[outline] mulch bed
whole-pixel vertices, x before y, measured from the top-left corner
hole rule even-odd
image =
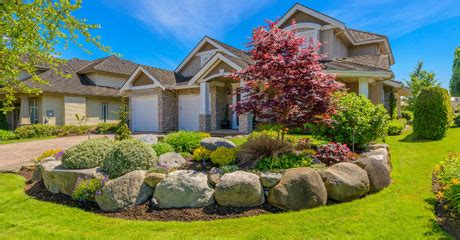
[[[23,169],[18,174],[25,177],[27,181],[25,188],[26,194],[33,198],[43,201],[51,202],[76,208],[110,217],[132,220],[163,221],[197,221],[246,217],[269,213],[276,213],[284,211],[266,203],[262,206],[246,208],[223,207],[216,204],[202,208],[165,209],[161,209],[150,206],[149,202],[142,205],[132,207],[124,211],[120,212],[110,213],[100,210],[96,203],[91,202],[85,203],[80,203],[71,199],[71,197],[64,194],[54,194],[48,191],[45,187],[43,181],[32,183],[31,180],[33,173],[31,169]]]
[[[437,218],[437,222],[441,227],[441,228],[447,232],[456,239],[460,239],[460,217],[458,216],[453,216],[450,211],[445,209],[442,204],[438,199],[436,202],[435,209],[435,213]],[[435,194],[441,187],[435,176],[433,175],[432,185],[432,189]]]

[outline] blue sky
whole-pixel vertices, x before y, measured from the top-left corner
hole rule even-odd
[[[89,23],[101,24],[101,29],[94,32],[102,37],[102,42],[112,47],[113,51],[121,54],[123,58],[147,65],[173,70],[205,34],[244,50],[253,28],[264,24],[265,19],[275,20],[283,15],[296,2],[341,20],[349,27],[388,35],[397,62],[392,68],[398,80],[408,79],[408,75],[419,60],[424,60],[426,69],[435,71],[443,87],[447,87],[450,79],[454,49],[460,46],[460,4],[458,0],[322,0],[312,1],[266,0],[109,0],[83,0],[83,7],[75,14],[79,17],[87,19]],[[64,58],[76,57],[90,60],[108,55],[91,47],[92,54],[87,54],[74,46],[62,53]]]

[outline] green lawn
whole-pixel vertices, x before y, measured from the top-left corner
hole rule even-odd
[[[34,141],[39,140],[43,140],[57,138],[57,136],[47,136],[49,137],[34,138],[24,139],[20,139],[5,141],[0,141],[0,145],[7,144],[17,143],[22,142]]]
[[[388,188],[381,192],[353,202],[318,208],[304,211],[265,215],[255,217],[204,222],[183,223],[179,222],[155,222],[129,221],[104,217],[77,209],[31,199],[23,193],[24,181],[22,177],[10,174],[0,175],[0,239],[9,238],[25,239],[30,238],[62,239],[73,238],[134,238],[173,238],[184,239],[193,238],[197,239],[208,238],[271,238],[276,239],[281,238],[296,239],[300,238],[357,239],[391,239],[450,238],[436,225],[433,205],[435,200],[431,190],[431,173],[434,165],[450,151],[460,151],[460,128],[450,130],[448,137],[441,141],[425,142],[412,142],[407,135],[388,138],[388,142],[391,146],[394,167],[393,176],[394,183]]]

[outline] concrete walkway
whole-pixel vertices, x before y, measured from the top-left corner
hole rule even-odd
[[[25,165],[33,161],[36,157],[40,156],[43,152],[51,149],[55,149],[60,148],[64,150],[80,142],[88,139],[88,136],[75,136],[71,137],[64,137],[52,139],[40,140],[8,144],[0,145],[0,172],[4,172],[9,171],[13,172],[19,170],[21,166]],[[108,137],[113,138],[113,135],[91,135],[91,138]]]

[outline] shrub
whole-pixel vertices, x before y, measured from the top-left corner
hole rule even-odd
[[[211,136],[212,135],[206,132],[198,132],[200,138],[202,139],[206,138],[210,138]]]
[[[236,159],[236,149],[234,148],[218,147],[215,151],[211,152],[210,157],[211,162],[220,166],[223,166],[232,164]]]
[[[116,132],[118,123],[100,123],[96,125],[95,132],[98,134],[112,134]]]
[[[428,139],[433,140],[442,139],[446,134],[448,129],[451,125],[453,117],[449,93],[445,89],[438,87],[433,87],[431,88],[423,89],[416,99],[415,106],[413,127],[415,136],[420,139]]]
[[[62,157],[62,165],[69,169],[79,169],[94,168],[100,166],[113,145],[113,141],[109,139],[105,138],[99,138],[97,139],[93,139],[82,142],[70,148],[65,151]]]
[[[455,126],[460,127],[460,115],[456,115],[454,119],[454,122]]]
[[[330,143],[319,147],[319,148],[317,152],[316,157],[323,163],[329,166],[342,162],[347,162],[351,160],[353,156],[353,154],[347,146],[346,144],[334,143]]]
[[[387,134],[388,123],[389,117],[385,108],[381,105],[375,105],[363,95],[358,96],[353,93],[349,93],[339,99],[337,104],[339,109],[336,115],[332,115],[332,124],[311,124],[311,130],[313,135],[318,138],[331,141],[344,143],[352,147],[354,142],[355,147],[363,149],[371,142],[381,138],[384,138]]]
[[[413,121],[413,112],[407,110],[403,110],[402,112],[401,110],[401,117],[407,120],[409,124],[410,123]]]
[[[74,136],[85,135],[89,132],[94,128],[93,126],[85,125],[67,125],[65,126],[61,126],[57,128],[56,134],[59,136]]]
[[[313,159],[305,154],[299,154],[290,153],[275,157],[264,157],[257,163],[256,168],[257,170],[262,171],[279,170],[292,168],[299,167],[310,167],[313,163]]]
[[[152,146],[158,156],[162,155],[162,154],[170,152],[174,152],[174,148],[169,144],[164,142],[157,142],[159,143],[155,144]]]
[[[302,138],[298,140],[296,145],[295,146],[295,150],[300,151],[302,151],[312,149],[313,145],[311,139],[309,138]]]
[[[34,125],[29,125],[18,127],[14,132],[19,138],[23,139],[36,138],[53,136],[57,135],[58,129],[57,127],[51,125],[39,124],[32,124]]]
[[[0,130],[8,130],[8,125],[6,115],[3,111],[0,111]],[[1,109],[3,105],[0,101],[0,107]]]
[[[197,147],[193,152],[193,160],[198,161],[206,161],[210,160],[210,157],[211,151],[203,147]]]
[[[93,178],[89,179],[78,179],[73,192],[71,196],[74,200],[82,202],[91,201],[95,201],[95,197],[100,194],[101,189],[107,181],[109,179],[102,179]]]
[[[449,184],[452,180],[453,179],[460,179],[460,153],[449,153],[449,155],[442,161],[437,165],[436,178],[440,183],[444,185]]]
[[[18,137],[15,133],[11,131],[3,130],[0,129],[0,141],[8,141],[13,140],[18,138]]]
[[[124,140],[116,142],[111,149],[107,154],[103,162],[103,166],[104,170],[108,173],[111,178],[116,178],[135,170],[145,170],[149,169],[157,163],[158,159],[157,155],[153,149],[153,148],[142,142],[134,140]]]
[[[275,139],[269,136],[263,134],[256,137],[252,137],[248,139],[248,141],[241,145],[240,149],[238,153],[238,160],[240,165],[245,166],[252,167],[256,166],[259,160],[264,157],[276,157],[282,154],[291,152],[293,151],[293,147],[292,143],[288,142],[284,142],[278,139]]]
[[[54,156],[62,151],[63,150],[59,148],[57,149],[51,149],[44,152],[38,157],[33,161],[37,163],[38,163],[45,158]]]
[[[440,184],[439,190],[436,195],[439,200],[450,210],[456,215],[460,215],[460,153],[450,153],[446,158],[437,165],[434,171],[436,179]]]
[[[405,127],[407,122],[407,120],[403,118],[402,119],[394,120],[389,121],[388,126],[388,135],[393,136],[400,135]]]
[[[200,146],[200,142],[202,138],[198,132],[188,131],[179,131],[177,132],[171,133],[165,136],[164,141],[174,147],[175,151],[180,153],[185,152],[192,153],[192,151]]]
[[[444,200],[446,205],[452,212],[453,213],[457,215],[460,215],[460,179],[453,179],[450,184],[444,187],[443,201]]]
[[[129,128],[127,123],[125,122],[120,122],[117,126],[117,128],[115,132],[115,140],[120,141],[127,140],[131,138],[131,132]]]
[[[229,173],[234,172],[239,170],[239,167],[236,165],[224,165],[226,166],[221,166],[220,168],[224,174],[227,173]]]
[[[389,111],[390,119],[396,119],[397,117],[397,100],[393,92],[390,92],[389,99]]]
[[[249,133],[248,139],[255,138],[262,135],[265,135],[273,139],[281,139],[281,137],[282,137],[280,132],[272,130],[264,130],[260,131],[253,131],[250,135]],[[294,143],[298,140],[295,137],[287,135],[285,135],[284,138],[284,140],[288,142]]]

